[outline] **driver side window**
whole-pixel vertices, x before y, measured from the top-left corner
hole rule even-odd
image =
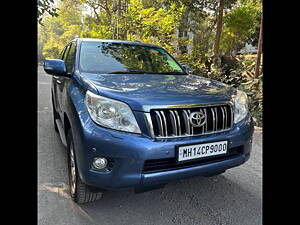
[[[67,47],[64,47],[60,54],[59,60],[60,58],[62,61],[66,48]]]
[[[65,62],[67,68],[67,72],[70,73],[74,72],[73,71],[75,56],[76,47],[75,42],[72,42],[69,46],[68,54],[67,54]]]
[[[70,44],[67,46],[66,46],[65,50],[61,58],[66,64],[66,57],[67,57],[70,46]]]

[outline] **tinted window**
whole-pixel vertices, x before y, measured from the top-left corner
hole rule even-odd
[[[63,59],[64,54],[67,47],[64,47],[64,48],[61,53],[60,55],[60,59]]]
[[[67,69],[67,72],[70,73],[72,72],[74,64],[75,55],[76,47],[75,43],[72,43],[69,51],[65,61]]]
[[[66,56],[67,56],[70,45],[69,45],[67,46],[66,46],[61,59],[66,62]]]
[[[177,63],[164,49],[157,47],[137,45],[122,43],[93,42],[82,42],[81,46],[79,63],[81,71],[85,72],[102,73],[161,73],[186,74]]]

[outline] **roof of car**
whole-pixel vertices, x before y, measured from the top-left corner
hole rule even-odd
[[[129,44],[138,45],[146,46],[157,47],[161,47],[153,44],[144,43],[137,41],[133,41],[117,40],[105,39],[89,38],[75,38],[82,42],[102,42],[119,43]]]

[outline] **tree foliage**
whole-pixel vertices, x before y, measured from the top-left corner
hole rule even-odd
[[[256,79],[246,75],[246,73],[252,73],[251,60],[241,59],[236,63],[237,59],[227,57],[228,54],[232,56],[247,43],[257,47],[260,28],[262,9],[262,0],[224,0],[223,16],[221,30],[219,52],[221,57],[219,61],[212,60],[216,36],[219,6],[219,0],[113,0],[57,0],[57,7],[53,4],[55,0],[38,0],[38,20],[43,19],[43,26],[38,24],[38,61],[47,58],[57,58],[65,45],[77,35],[81,37],[138,41],[156,44],[165,48],[171,53],[183,64],[189,65],[192,72],[245,88],[250,97],[251,111],[260,121],[262,106],[262,88],[259,83],[262,77],[262,71]],[[248,87],[241,84],[248,82]]]
[[[43,25],[38,27],[38,39],[39,46],[38,59],[49,58],[54,58],[58,57],[63,48],[74,36],[79,35],[82,30],[83,25],[81,21],[82,13],[81,3],[73,0],[66,0],[59,2],[59,8],[58,12],[59,16],[55,17],[49,17],[44,18]]]
[[[76,35],[83,37],[110,39],[135,40],[161,45],[180,58],[186,57],[198,61],[199,65],[204,65],[204,62],[211,56],[215,39],[215,32],[217,19],[218,5],[218,0],[155,0],[151,1],[145,0],[66,0],[60,1],[56,13],[60,16],[53,18],[48,16],[44,20],[47,26],[46,30],[39,28],[39,44],[42,45],[39,49],[45,49],[45,55],[38,58],[51,57],[62,46]],[[220,44],[220,49],[223,54],[227,54],[235,50],[237,50],[247,42],[257,44],[261,11],[261,0],[224,0],[224,18]],[[53,0],[42,0],[37,3],[47,5],[46,3],[53,3]],[[58,40],[60,44],[54,44],[51,40]],[[191,46],[189,53],[186,46]],[[49,49],[53,45],[53,51]],[[44,51],[39,50],[39,54]]]
[[[245,43],[249,42],[253,42],[255,40],[251,40],[254,34],[258,35],[257,30],[259,31],[259,28],[261,12],[260,3],[250,1],[246,4],[240,5],[236,8],[227,13],[224,18],[224,29],[223,27],[221,46],[223,53],[229,53],[234,50],[239,50]],[[257,38],[259,37],[254,37]]]
[[[42,24],[42,20],[45,13],[47,13],[52,16],[58,16],[57,12],[57,8],[53,6],[54,2],[54,0],[38,0],[37,4],[38,8],[37,17],[39,23]]]
[[[164,9],[162,8],[156,9],[153,7],[145,8],[140,1],[136,0],[131,0],[128,8],[128,12],[126,16],[126,19],[128,23],[127,29],[128,33],[128,40],[139,40],[147,43],[151,43],[159,45],[167,49],[168,51],[173,52],[173,42],[176,38],[174,32],[179,23],[179,19],[184,9],[182,5],[178,7],[174,4],[170,5],[169,9]]]

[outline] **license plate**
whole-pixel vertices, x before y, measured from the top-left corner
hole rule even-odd
[[[226,154],[227,152],[228,141],[218,141],[220,142],[215,142],[207,143],[192,145],[184,146],[180,146],[178,149],[178,156],[177,158],[178,162],[195,159],[202,158],[219,155]]]

